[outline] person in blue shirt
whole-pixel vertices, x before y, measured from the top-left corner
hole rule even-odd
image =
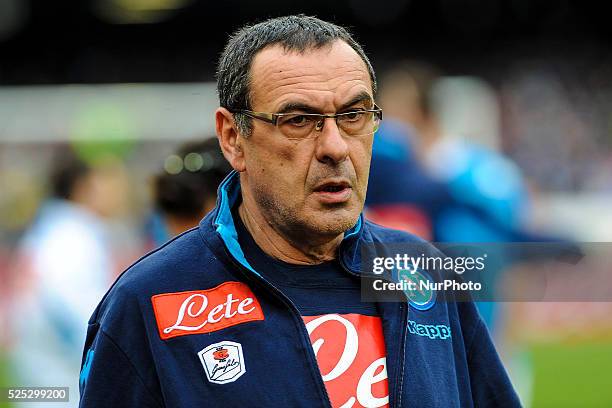
[[[59,146],[49,166],[49,197],[43,201],[32,223],[21,238],[11,270],[15,280],[7,282],[12,294],[7,323],[0,330],[11,336],[10,363],[14,367],[15,381],[26,386],[65,386],[72,397],[68,402],[58,404],[63,408],[77,407],[78,381],[76,374],[80,366],[80,351],[86,336],[86,326],[93,308],[108,289],[115,276],[115,260],[112,255],[112,242],[108,227],[108,220],[120,211],[123,199],[115,197],[123,183],[115,177],[122,170],[114,164],[86,162],[67,146]],[[33,402],[32,407],[47,407],[47,402]]]
[[[428,254],[436,254],[436,249],[411,234],[374,225],[362,216],[374,136],[383,115],[375,103],[376,76],[362,48],[344,28],[312,17],[300,15],[274,18],[234,32],[220,58],[217,77],[220,106],[215,113],[217,135],[224,155],[234,170],[219,186],[217,206],[195,227],[142,258],[122,275],[101,302],[90,320],[81,373],[81,407],[184,406],[233,407],[421,407],[520,406],[519,402],[479,315],[472,302],[447,302],[426,293],[426,301],[363,301],[360,295],[361,278],[369,273],[361,263],[361,248],[389,243],[417,245]]]
[[[396,226],[437,242],[466,243],[525,242],[557,242],[562,238],[531,230],[527,224],[530,201],[525,180],[516,164],[499,152],[477,143],[446,135],[439,119],[435,93],[442,76],[438,68],[426,62],[402,60],[387,69],[380,82],[379,100],[385,111],[385,122],[378,131],[374,146],[369,183],[375,188],[369,188],[366,204],[374,220],[386,226]],[[486,279],[490,287],[497,285],[503,270],[514,260],[500,253],[496,260],[488,262]],[[497,332],[499,305],[495,302],[477,302],[481,314],[492,331]],[[411,214],[421,214],[421,217],[406,218],[406,208],[411,209]]]

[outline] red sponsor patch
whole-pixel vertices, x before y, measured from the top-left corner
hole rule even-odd
[[[379,317],[368,316],[357,314],[329,314],[320,316],[303,316],[324,382],[333,407],[387,407],[389,399],[388,381],[386,366],[386,354],[381,321]]]
[[[214,288],[205,290],[170,293],[155,295],[151,298],[160,337],[165,340],[171,338],[185,335],[207,333],[250,321],[264,320],[264,314],[258,301],[248,286],[239,282],[226,282]]]

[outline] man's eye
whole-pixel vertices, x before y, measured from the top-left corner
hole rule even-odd
[[[292,116],[286,117],[283,123],[288,124],[294,126],[304,126],[310,123],[311,122],[311,118],[307,116],[303,115],[294,115],[296,116]]]
[[[356,121],[360,119],[364,113],[363,111],[351,111],[353,112],[348,112],[343,115],[345,120],[348,121]]]

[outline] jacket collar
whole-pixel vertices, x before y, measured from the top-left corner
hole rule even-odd
[[[240,198],[240,181],[238,172],[232,171],[224,180],[220,185],[217,192],[217,202],[215,210],[203,222],[210,219],[213,227],[220,237],[227,249],[234,259],[247,269],[255,274],[260,276],[260,274],[248,263],[240,246],[231,210]],[[364,228],[364,217],[361,213],[355,226],[346,231],[343,239],[339,247],[338,257],[345,268],[354,273],[359,273],[359,242],[363,236]]]

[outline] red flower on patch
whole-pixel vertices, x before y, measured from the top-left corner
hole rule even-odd
[[[213,354],[213,358],[216,360],[224,360],[228,358],[229,356],[228,350],[224,348],[220,348],[218,349]]]

